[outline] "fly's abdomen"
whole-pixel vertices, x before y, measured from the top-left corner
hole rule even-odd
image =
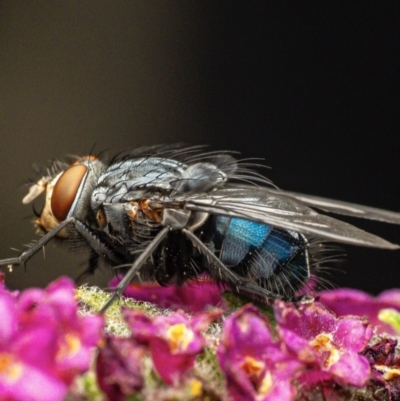
[[[296,232],[279,229],[269,225],[238,218],[232,218],[219,215],[216,219],[216,229],[219,235],[218,247],[220,248],[220,258],[222,262],[240,275],[254,280],[261,286],[276,294],[288,297],[292,296],[308,279],[310,274],[308,252],[308,244],[306,239],[303,235]]]

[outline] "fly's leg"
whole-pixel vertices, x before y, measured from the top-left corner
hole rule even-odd
[[[186,229],[182,229],[183,232],[201,252],[211,262],[208,268],[211,275],[213,277],[226,282],[234,286],[237,291],[243,290],[246,294],[253,294],[258,296],[265,297],[269,300],[280,299],[285,298],[280,294],[274,293],[238,275],[232,271],[226,266],[217,257],[194,233]]]
[[[146,261],[152,254],[156,250],[160,243],[166,236],[171,229],[168,227],[164,227],[157,235],[140,255],[132,265],[129,270],[124,277],[120,282],[109,299],[102,307],[99,312],[102,313],[106,312],[109,307],[120,297],[128,285]]]
[[[71,223],[70,219],[67,219],[42,237],[19,256],[14,258],[11,258],[0,260],[0,266],[6,265],[11,267],[17,265],[24,264],[33,256],[44,246],[51,240],[64,228]]]
[[[0,260],[0,266],[14,266],[24,264],[49,242],[56,237],[59,232],[68,225],[72,224],[87,242],[92,249],[101,256],[104,256],[117,264],[120,260],[114,254],[108,245],[104,243],[93,233],[91,229],[82,222],[74,217],[70,217],[39,239],[39,240],[17,257]]]

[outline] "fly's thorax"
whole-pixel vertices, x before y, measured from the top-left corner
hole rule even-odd
[[[41,192],[46,191],[45,204],[40,216],[35,222],[38,228],[44,232],[48,232],[55,228],[62,222],[70,217],[74,217],[82,221],[86,221],[90,210],[90,196],[98,178],[104,168],[104,164],[97,158],[93,156],[85,156],[75,161],[67,168],[54,176],[43,177],[35,184],[31,187],[27,196],[23,199],[23,203],[28,203],[35,199]],[[57,235],[58,237],[65,238],[69,236],[68,229],[63,229]]]
[[[195,212],[177,207],[173,208],[164,206],[168,203],[168,199],[162,199],[156,196],[152,198],[143,198],[122,203],[118,202],[112,203],[103,203],[94,211],[98,226],[109,234],[119,237],[127,237],[136,238],[139,229],[143,232],[145,225],[148,229],[149,234],[153,228],[162,227],[169,227],[173,230],[178,230],[184,228],[194,231],[205,223],[209,216],[209,213],[199,212]]]
[[[187,164],[176,160],[158,157],[138,158],[115,160],[106,168],[99,178],[91,198],[91,205],[93,210],[97,210],[103,203],[122,203],[130,201],[137,201],[143,198],[151,198],[158,194],[165,196],[188,196],[189,194],[205,192],[224,185],[228,179],[228,175],[233,171],[233,160],[224,158],[224,168],[209,162],[200,162],[192,164]]]
[[[169,227],[173,230],[178,230],[184,228],[194,231],[203,225],[207,220],[210,214],[203,212],[196,212],[183,208],[164,207],[162,201],[157,208],[157,201],[151,200],[146,200],[145,203],[148,209],[147,215],[155,221],[165,227]],[[164,199],[165,204],[169,204],[168,200]],[[154,218],[151,216],[157,216]]]
[[[169,193],[174,189],[172,184],[181,179],[183,173],[186,168],[186,165],[177,161],[155,157],[149,157],[147,158],[141,158],[115,161],[110,164],[99,177],[96,187],[93,191],[91,198],[91,206],[93,210],[98,210],[103,204],[110,203],[123,203],[133,201],[138,201],[143,198],[148,198],[153,196],[157,193]]]
[[[145,198],[136,200],[132,200],[128,202],[102,202],[94,211],[95,218],[97,222],[97,226],[106,233],[116,238],[119,238],[125,241],[135,240],[138,235],[150,235],[151,229],[160,225],[162,220],[163,210],[158,207],[152,208],[149,204],[149,199]]]

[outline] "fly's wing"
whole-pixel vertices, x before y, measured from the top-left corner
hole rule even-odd
[[[267,190],[277,195],[285,195],[296,199],[307,205],[320,210],[333,213],[355,217],[373,220],[395,224],[400,224],[400,213],[390,211],[342,201],[334,200],[326,198],[292,192],[286,191],[282,191],[271,189]]]
[[[174,201],[166,202],[165,207],[177,207],[178,204],[189,210],[198,211],[241,218],[263,223],[284,229],[295,231],[318,238],[324,238],[331,241],[356,245],[388,249],[398,249],[400,246],[391,243],[381,238],[342,221],[323,215],[319,214],[298,200],[280,193],[272,192],[268,189],[256,187],[221,188],[205,194],[200,194],[182,199],[178,202]]]

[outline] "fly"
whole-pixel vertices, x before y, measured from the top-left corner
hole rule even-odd
[[[235,291],[270,300],[275,298],[293,300],[298,292],[310,279],[313,268],[321,263],[325,241],[397,250],[399,246],[342,221],[318,213],[314,209],[391,223],[400,225],[400,213],[317,197],[282,191],[276,188],[264,177],[253,170],[255,163],[235,160],[231,152],[203,152],[202,147],[182,147],[175,145],[146,147],[119,154],[108,163],[93,155],[78,158],[71,163],[53,162],[42,178],[31,186],[22,203],[29,203],[45,191],[44,207],[35,224],[44,234],[39,240],[17,257],[1,260],[0,265],[14,266],[26,263],[33,255],[54,238],[64,239],[72,246],[82,245],[90,247],[90,256],[86,273],[93,273],[102,263],[111,267],[130,266],[108,303],[103,306],[102,312],[120,295],[135,276],[155,281],[162,285],[181,285],[203,273],[208,274],[214,280],[228,285]]]

